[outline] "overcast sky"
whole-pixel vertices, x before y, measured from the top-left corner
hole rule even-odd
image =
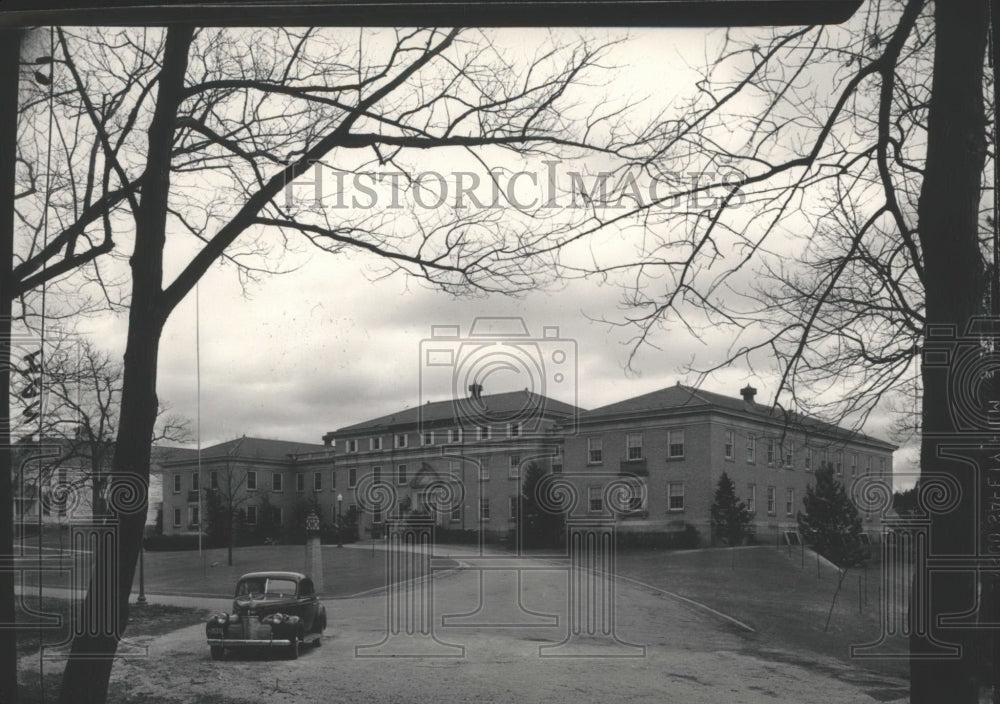
[[[487,378],[485,393],[527,388],[589,409],[669,385],[696,381],[682,369],[693,360],[702,364],[722,352],[693,339],[681,328],[664,331],[639,351],[626,372],[634,329],[609,326],[594,319],[621,320],[619,287],[580,280],[552,290],[540,290],[516,299],[500,296],[460,300],[398,275],[374,281],[371,259],[363,255],[346,257],[302,250],[284,263],[300,267],[292,273],[268,277],[243,294],[233,267],[213,267],[199,287],[199,316],[195,315],[195,298],[192,294],[173,313],[161,342],[158,395],[176,412],[194,419],[198,416],[197,361],[200,352],[200,434],[203,447],[241,435],[319,443],[325,432],[426,401],[447,399],[450,390],[437,370],[422,364],[434,326],[458,326],[463,337],[478,317],[522,318],[543,357],[541,377],[505,370]],[[706,33],[689,30],[634,31],[632,41],[617,50],[622,85],[653,86],[664,101],[690,87],[693,75],[685,64],[700,64],[706,53]],[[758,400],[771,400],[776,381],[763,371],[732,368],[705,381],[703,388],[735,396],[747,382],[758,388]],[[124,348],[126,317],[106,316],[87,320],[82,326],[108,350],[118,353]],[[549,353],[558,349],[567,354],[566,373],[557,384]],[[865,431],[886,439],[884,415],[874,416]],[[896,467],[905,466],[912,455],[909,450],[897,454]],[[558,328],[557,338],[543,338],[544,328]],[[604,239],[599,247],[620,246],[613,237]],[[196,320],[201,342],[196,345]]]

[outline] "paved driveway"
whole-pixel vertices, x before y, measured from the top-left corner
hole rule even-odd
[[[227,698],[272,702],[544,702],[553,704],[589,702],[683,702],[687,704],[773,701],[806,704],[886,701],[899,696],[906,683],[883,680],[861,680],[835,663],[797,660],[792,653],[784,662],[756,657],[756,637],[723,618],[637,584],[620,580],[614,583],[614,626],[611,630],[611,611],[586,593],[600,598],[604,580],[588,580],[569,597],[567,572],[529,560],[508,559],[487,563],[466,559],[466,568],[444,572],[393,594],[398,608],[388,610],[385,592],[328,602],[329,626],[322,647],[306,650],[296,662],[265,655],[228,656],[222,663],[210,660],[201,623],[149,641],[149,657],[118,661],[113,674],[139,702],[143,694],[163,692],[186,702],[198,693],[225,703]],[[433,635],[420,634],[420,623],[433,623]],[[574,624],[582,627],[580,635],[568,639]],[[421,611],[428,589],[430,612]],[[483,563],[494,568],[487,571],[470,568]],[[390,626],[398,633],[387,639]]]

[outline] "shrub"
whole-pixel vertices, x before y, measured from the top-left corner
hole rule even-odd
[[[617,549],[694,549],[700,544],[700,535],[696,527],[685,522],[680,530],[660,532],[623,532],[617,534]]]

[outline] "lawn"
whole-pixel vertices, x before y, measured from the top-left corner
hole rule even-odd
[[[790,661],[801,655],[815,654],[837,659],[843,664],[880,674],[907,677],[908,663],[902,659],[852,660],[849,646],[876,641],[880,633],[879,592],[880,570],[876,561],[867,571],[867,606],[865,602],[864,570],[848,571],[834,607],[828,630],[824,629],[839,576],[835,568],[817,563],[810,554],[792,550],[762,547],[736,550],[720,549],[692,551],[630,551],[617,554],[617,573],[700,602],[750,625],[757,633],[747,635],[748,646],[756,653],[769,659]],[[887,645],[894,653],[906,653],[906,640],[897,637]]]
[[[279,545],[236,548],[233,554],[233,565],[229,567],[225,548],[205,550],[201,555],[196,551],[146,551],[144,558],[145,591],[150,594],[184,595],[214,597],[231,597],[237,580],[244,573],[263,570],[284,570],[311,573],[303,545]],[[324,585],[321,594],[328,597],[343,597],[386,586],[386,551],[325,546],[322,549]],[[49,573],[44,576],[45,586],[66,587],[68,578],[67,573]],[[25,573],[25,584],[37,585],[39,574],[29,569]],[[138,590],[138,569],[133,587]],[[31,559],[23,563],[30,568]],[[443,564],[439,558],[435,558],[436,564]]]

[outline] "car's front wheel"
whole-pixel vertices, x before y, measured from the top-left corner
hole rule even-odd
[[[210,646],[210,650],[211,656],[213,660],[219,660],[223,659],[225,650],[223,646]]]
[[[299,658],[299,648],[300,640],[297,635],[293,635],[291,640],[291,644],[288,648],[288,658],[293,660]]]

